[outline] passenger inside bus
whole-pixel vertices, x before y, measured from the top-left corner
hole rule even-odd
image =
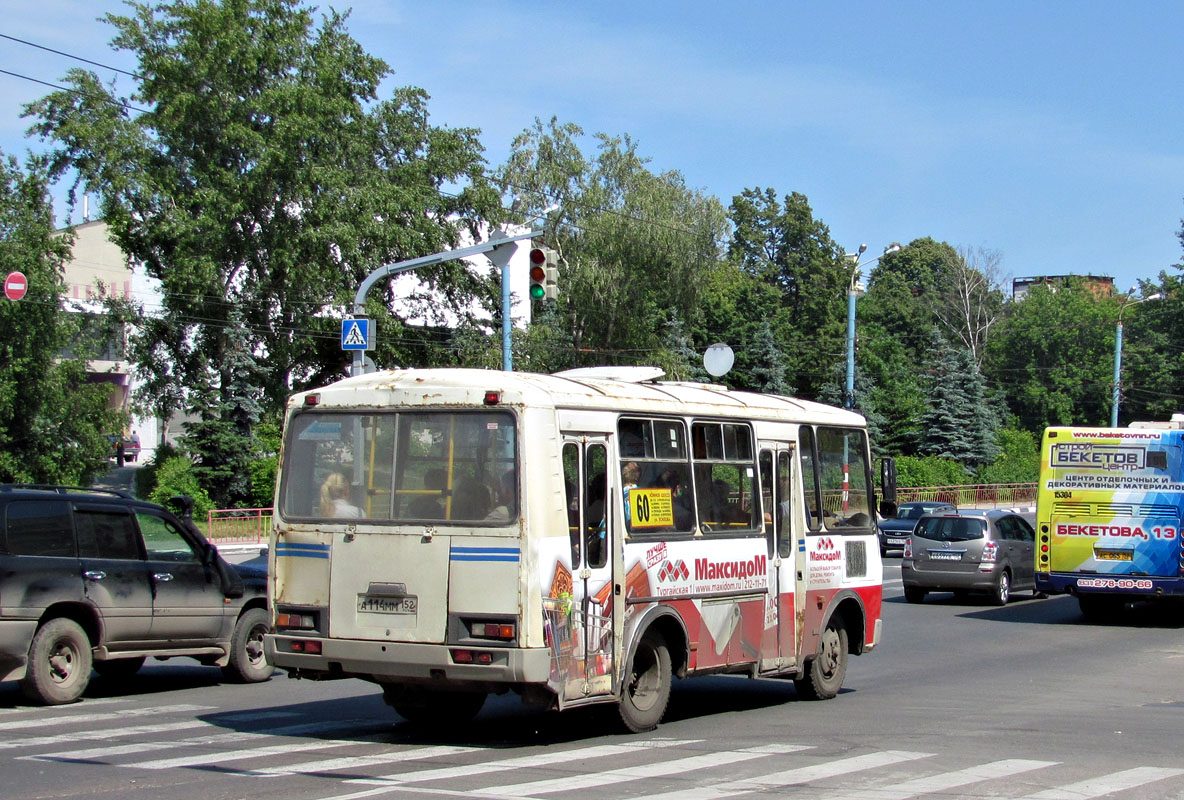
[[[349,501],[350,487],[346,476],[339,472],[332,472],[325,480],[321,488],[321,516],[336,518],[360,518],[362,514],[360,509]]]
[[[451,520],[484,520],[489,513],[491,504],[489,490],[480,479],[469,477],[462,480],[457,487],[453,498]]]
[[[516,483],[516,475],[513,469],[504,472],[497,488],[496,505],[492,511],[486,516],[486,521],[505,523],[511,522],[516,513],[515,495]]]
[[[421,494],[411,501],[408,507],[406,516],[415,519],[444,519],[445,511],[443,499],[447,481],[447,472],[439,467],[427,471],[423,477],[424,490],[432,494]]]
[[[628,462],[622,468],[622,485],[625,516],[627,527],[630,527],[632,523],[631,517],[630,494],[631,490],[638,487],[638,483],[640,479],[640,465],[636,462]]]

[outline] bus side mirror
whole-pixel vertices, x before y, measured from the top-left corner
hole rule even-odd
[[[882,517],[895,517],[898,511],[896,485],[896,467],[894,458],[885,457],[881,461],[881,473],[880,477],[881,491],[881,500],[879,506],[879,512]]]

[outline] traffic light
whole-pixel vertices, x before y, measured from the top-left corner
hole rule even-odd
[[[533,300],[542,300],[548,302],[556,302],[558,298],[558,255],[554,250],[544,247],[536,247],[531,249],[529,258],[530,296]]]
[[[532,300],[542,300],[546,293],[545,285],[546,279],[546,269],[547,255],[545,249],[540,247],[530,249],[529,260],[529,275],[530,281],[529,294]]]

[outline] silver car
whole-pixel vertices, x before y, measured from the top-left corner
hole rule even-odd
[[[1035,591],[1034,552],[1035,533],[1026,520],[1015,512],[1004,510],[964,510],[959,512],[927,515],[919,520],[905,548],[902,564],[902,578],[906,600],[919,604],[930,591],[952,591],[957,595],[973,591],[988,593],[995,605],[1006,605],[1014,589]]]

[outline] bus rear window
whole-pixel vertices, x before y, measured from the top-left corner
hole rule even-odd
[[[449,524],[506,525],[518,519],[519,495],[515,418],[504,410],[470,412],[413,412],[370,414],[318,412],[299,414],[290,423],[280,495],[280,513],[287,519],[351,519],[394,522],[409,521]]]

